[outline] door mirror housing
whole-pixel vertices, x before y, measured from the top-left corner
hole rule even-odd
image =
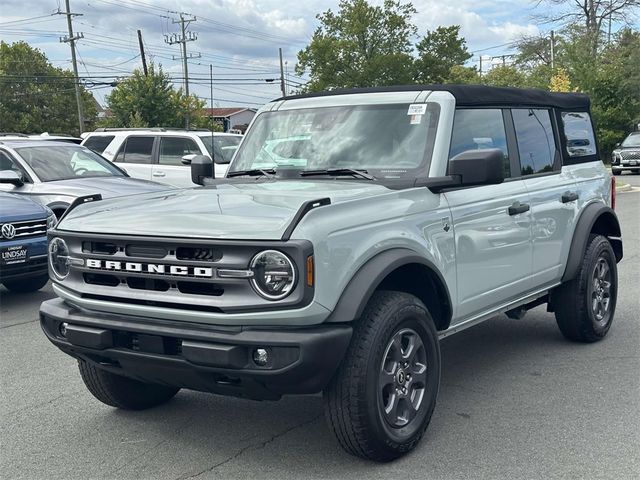
[[[199,185],[205,185],[205,178],[215,178],[215,172],[213,162],[208,156],[202,155],[194,155],[190,162],[191,170],[191,178],[193,183]]]
[[[460,186],[473,186],[499,184],[504,181],[504,154],[502,150],[498,149],[483,149],[479,150],[469,150],[461,153],[452,158],[449,162],[449,175],[460,178]]]
[[[7,184],[12,184],[17,187],[23,186],[24,182],[22,176],[13,170],[2,170],[0,173],[0,183]]]

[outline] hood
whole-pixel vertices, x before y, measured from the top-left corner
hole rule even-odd
[[[49,210],[45,207],[36,203],[29,199],[18,195],[0,192],[0,223],[11,222],[35,220],[45,218],[49,215]]]
[[[173,189],[174,187],[149,181],[127,177],[117,177],[89,177],[85,178],[81,177],[70,179],[47,182],[41,185],[46,186],[43,190],[48,190],[58,195],[80,196],[98,193],[102,194],[103,198],[107,198],[142,193],[157,191],[163,191]]]
[[[93,233],[173,237],[199,237],[228,239],[279,240],[301,205],[307,201],[329,197],[333,204],[389,192],[386,187],[372,183],[327,180],[323,181],[278,181],[259,183],[234,183],[140,195],[133,198],[123,198],[86,204],[75,209],[59,224],[58,229]]]

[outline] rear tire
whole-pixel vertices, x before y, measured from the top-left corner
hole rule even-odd
[[[18,293],[18,294],[34,292],[44,287],[48,283],[49,279],[48,275],[47,274],[40,276],[31,278],[16,280],[1,281],[2,283],[7,289],[13,293]]]
[[[325,416],[341,447],[351,454],[379,462],[391,461],[411,451],[419,442],[430,421],[436,402],[440,379],[440,352],[437,334],[432,318],[423,303],[412,295],[400,292],[380,291],[375,293],[355,327],[350,346],[341,366],[324,393]]]
[[[83,360],[79,360],[78,363],[81,376],[85,385],[94,397],[106,405],[125,410],[142,410],[158,406],[167,402],[177,394],[179,388],[141,382],[136,380],[109,372],[99,368]]]
[[[610,328],[614,318],[617,296],[617,266],[614,252],[608,240],[604,236],[591,234],[589,238],[582,263],[575,278],[558,287],[554,302],[556,320],[562,334],[569,340],[587,343],[598,341],[605,337]]]

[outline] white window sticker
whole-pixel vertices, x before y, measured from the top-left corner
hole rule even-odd
[[[407,115],[424,115],[426,112],[426,104],[411,104],[409,107]]]

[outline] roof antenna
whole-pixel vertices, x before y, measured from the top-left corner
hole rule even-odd
[[[215,153],[214,132],[215,121],[214,116],[214,98],[213,75],[213,70],[212,63],[210,63],[210,93],[211,115],[211,155],[213,164],[214,174],[215,179]]]

